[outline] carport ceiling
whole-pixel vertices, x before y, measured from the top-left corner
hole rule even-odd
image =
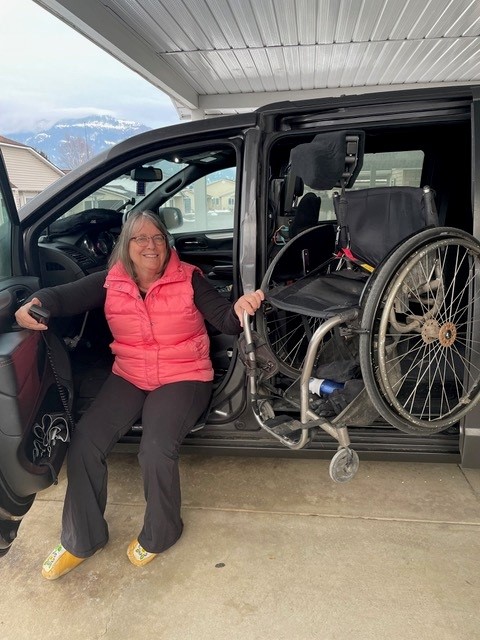
[[[480,82],[480,0],[34,0],[87,37],[170,96],[182,117],[198,116],[247,111],[274,101],[381,90],[392,86],[408,88],[428,84]]]

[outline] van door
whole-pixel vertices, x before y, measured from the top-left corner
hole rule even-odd
[[[21,520],[33,502],[36,492],[49,486],[60,468],[66,451],[66,443],[43,448],[41,431],[46,427],[47,414],[53,421],[61,412],[55,391],[55,382],[51,374],[43,332],[34,332],[20,329],[14,322],[14,312],[27,298],[39,288],[38,278],[25,274],[22,265],[23,250],[20,224],[3,157],[0,151],[0,556],[6,553],[16,535]],[[64,380],[67,389],[68,371],[59,357],[59,377]],[[59,347],[52,342],[54,352]]]

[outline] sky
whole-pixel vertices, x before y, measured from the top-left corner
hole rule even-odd
[[[40,130],[66,118],[79,118],[89,115],[111,115],[119,119],[132,120],[153,128],[179,123],[179,118],[169,97],[107,53],[31,0],[0,0],[0,134]]]

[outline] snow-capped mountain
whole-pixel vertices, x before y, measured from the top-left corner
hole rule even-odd
[[[77,120],[63,120],[58,122],[50,128],[36,132],[4,133],[6,137],[23,143],[46,155],[51,162],[62,169],[71,169],[99,153],[101,151],[137,134],[151,129],[140,123],[132,121],[119,120],[109,116],[90,116]]]

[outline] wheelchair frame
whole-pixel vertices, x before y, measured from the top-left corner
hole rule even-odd
[[[314,429],[321,428],[338,442],[338,450],[330,462],[329,473],[334,482],[345,482],[355,477],[359,464],[358,454],[350,447],[349,426],[367,426],[379,415],[395,427],[408,433],[425,434],[438,432],[456,423],[470,411],[480,399],[480,321],[472,315],[472,300],[480,295],[480,243],[468,233],[449,227],[435,227],[420,231],[396,247],[367,280],[358,306],[345,309],[324,320],[309,339],[302,367],[297,378],[291,373],[291,385],[281,395],[282,403],[289,405],[288,413],[276,414],[269,380],[282,364],[271,345],[265,323],[257,321],[257,327],[263,328],[262,342],[266,343],[270,359],[259,352],[247,313],[244,319],[247,367],[251,405],[258,424],[290,449],[301,449],[309,444]],[[312,408],[312,395],[309,391],[309,381],[313,374],[320,346],[329,333],[339,327],[343,336],[358,336],[361,377],[365,386],[343,411],[329,418],[318,415]],[[268,269],[262,287],[268,296],[268,281],[283,254],[279,253]],[[265,314],[265,307],[256,313]],[[288,243],[282,251],[289,250]]]

